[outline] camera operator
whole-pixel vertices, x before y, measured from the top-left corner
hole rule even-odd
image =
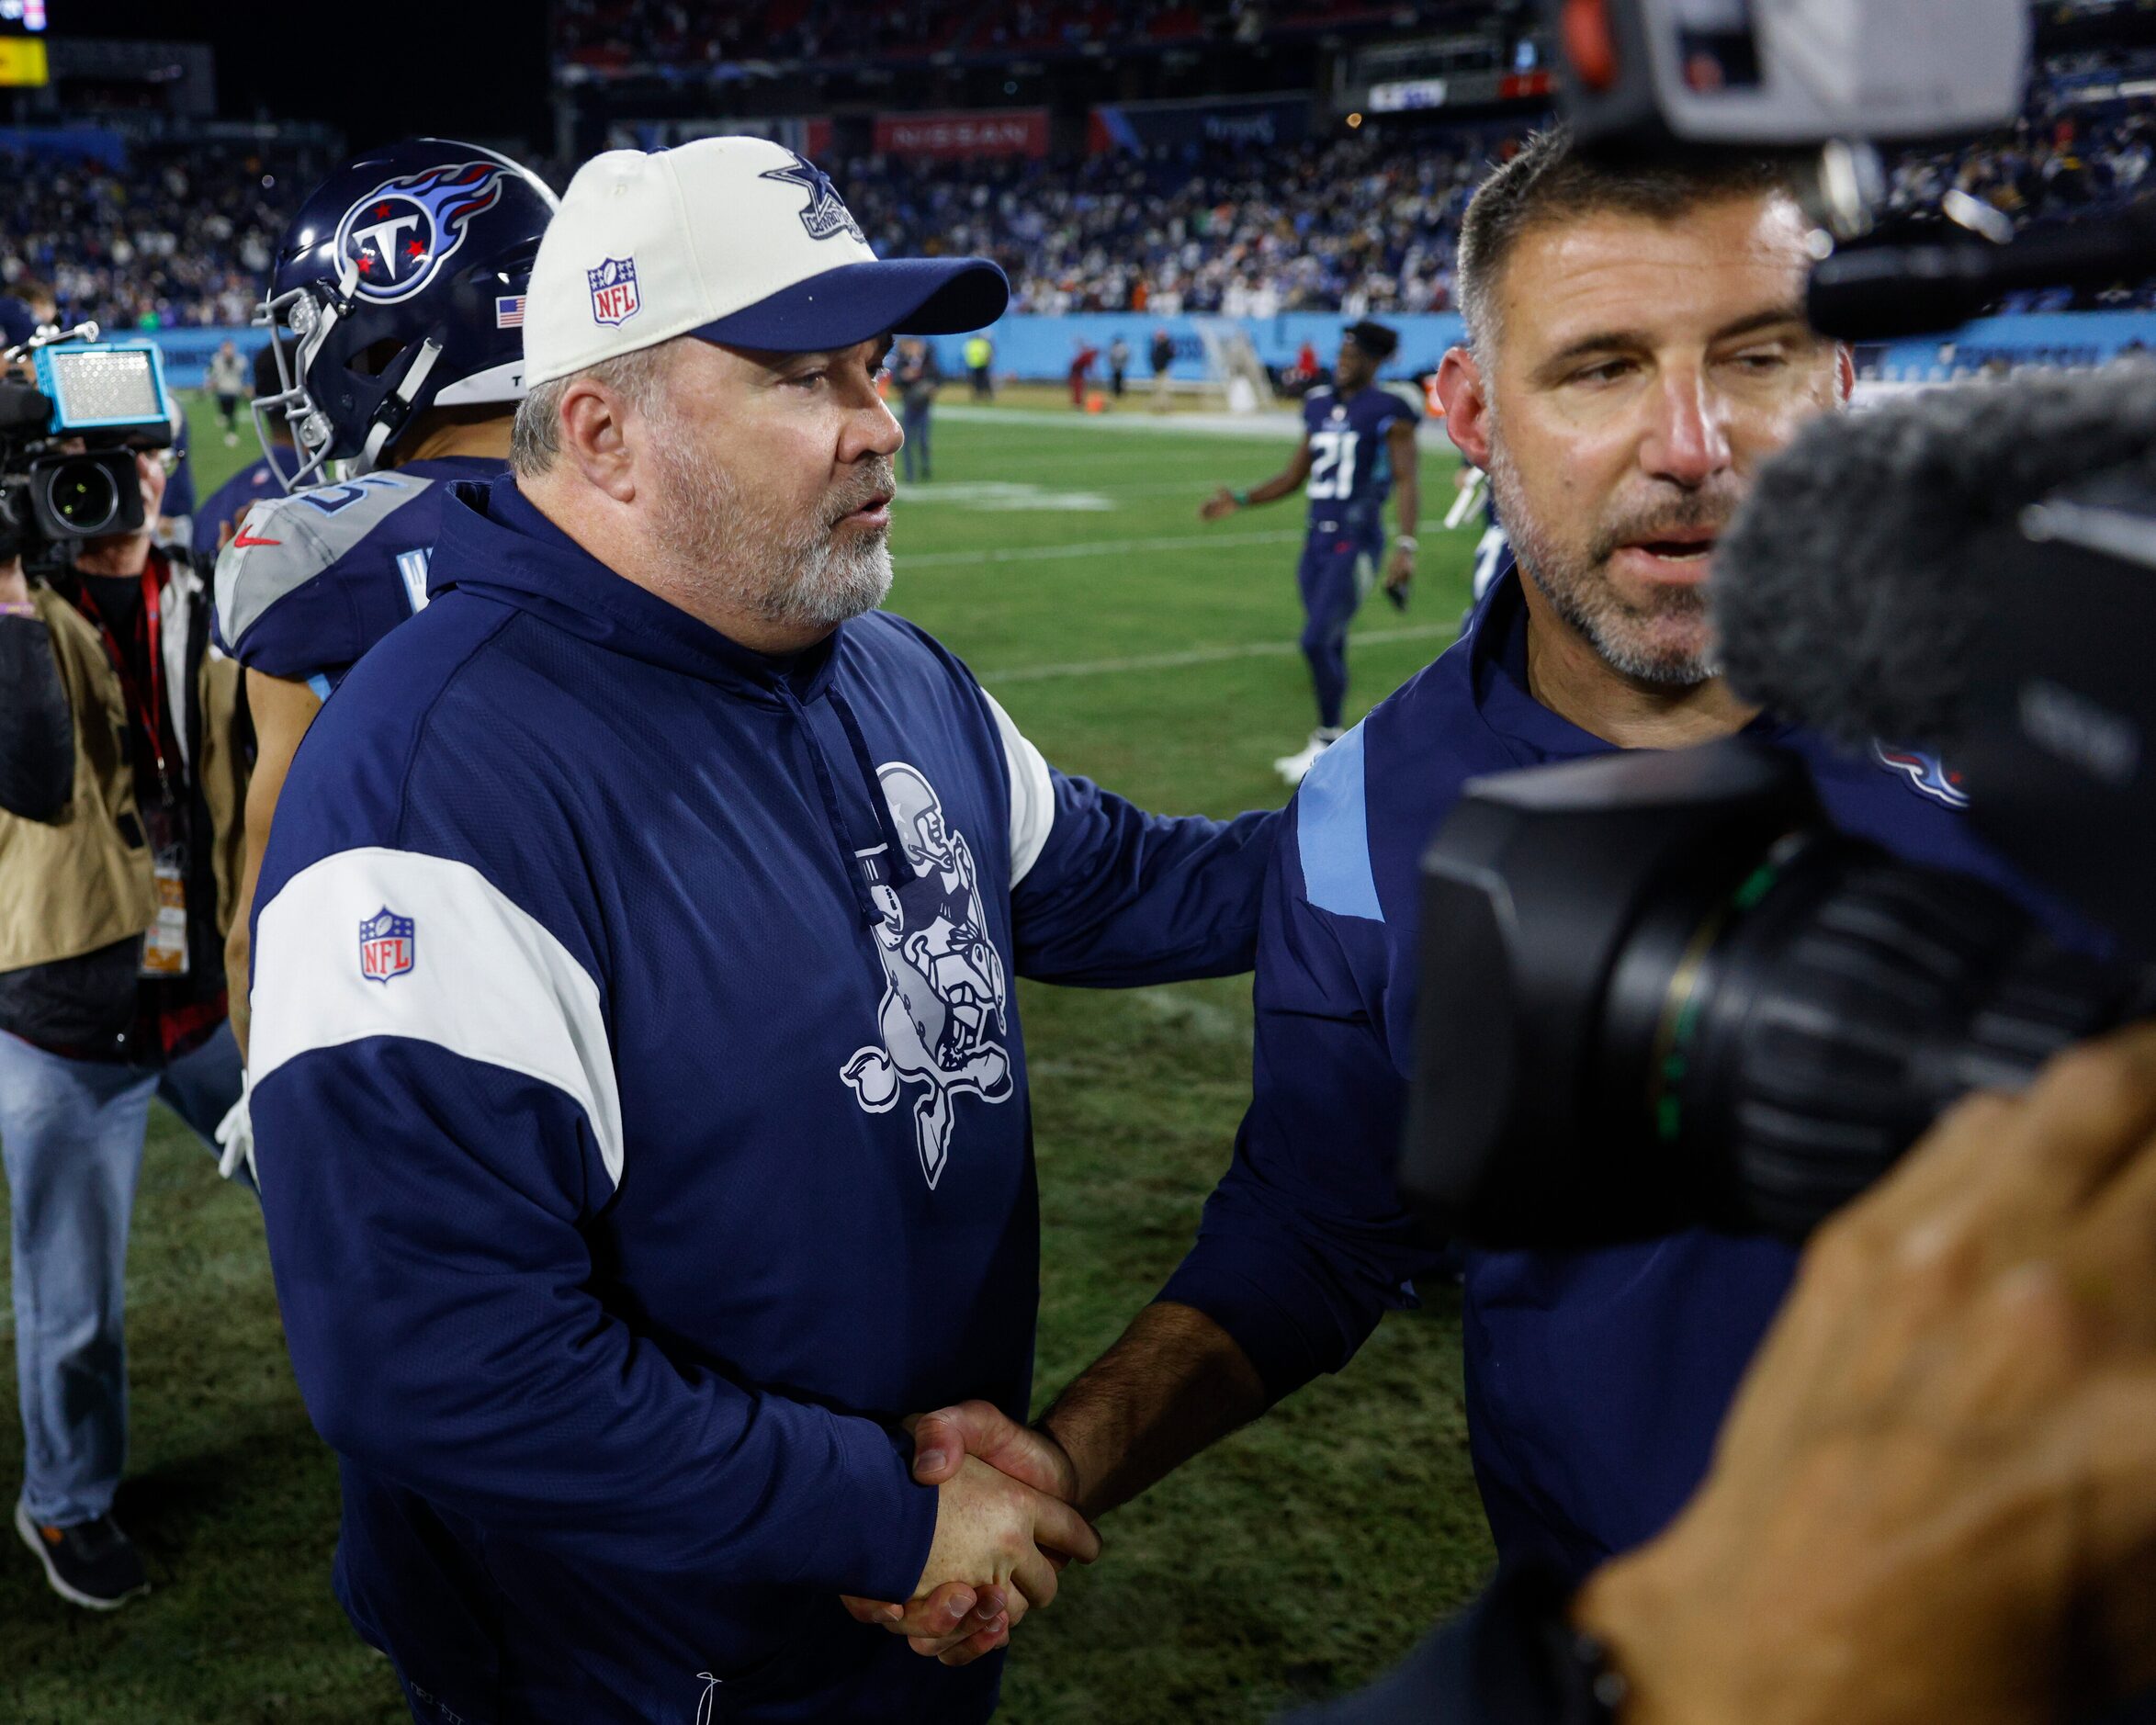
[[[241,1093],[240,1061],[228,1023],[222,956],[250,743],[235,664],[209,651],[209,593],[186,562],[152,543],[166,474],[156,454],[137,454],[144,529],[81,543],[71,566],[32,581],[17,555],[0,567],[0,1142],[12,1199],[14,1305],[27,1472],[15,1523],[62,1596],[90,1608],[111,1609],[147,1586],[141,1558],[109,1515],[125,1453],[124,1266],[130,1217],[152,1097],[162,1097],[205,1141]]]
[[[1596,1572],[1571,1602],[1549,1572],[1514,1571],[1378,1686],[1294,1718],[1297,1725],[1619,1719],[1629,1725],[1744,1720],[1746,1725],[1972,1725],[2068,1719],[2134,1693],[2156,1669],[2156,1028],[2141,1026],[2067,1052],[2023,1095],[1977,1094],[1947,1114],[1890,1178],[1813,1236],[1796,1287],[1743,1384],[1704,1484],[1665,1533]]]

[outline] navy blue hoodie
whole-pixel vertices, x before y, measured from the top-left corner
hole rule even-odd
[[[1414,1280],[1436,1272],[1439,1258],[1419,1244],[1395,1189],[1417,983],[1418,857],[1471,777],[1605,752],[1612,747],[1539,704],[1526,687],[1526,612],[1516,571],[1495,583],[1461,641],[1393,694],[1324,754],[1301,784],[1274,848],[1257,971],[1253,1096],[1231,1167],[1208,1202],[1199,1239],[1160,1296],[1203,1310],[1235,1336],[1275,1398],[1347,1362],[1386,1310],[1415,1303]],[[1699,1482],[1733,1391],[1789,1284],[1796,1257],[1779,1242],[1698,1232],[1590,1252],[1470,1252],[1465,1264],[1463,1344],[1471,1454],[1501,1558],[1546,1560],[1574,1577],[1656,1533]],[[1815,737],[1761,719],[1753,733],[1801,753],[1833,822],[1907,859],[2017,885],[1965,826],[1959,794],[1933,761],[1843,754]]]
[[[762,659],[601,567],[502,480],[457,490],[432,550],[431,603],[360,661],[310,730],[283,792],[256,900],[253,1109],[272,1257],[296,1375],[315,1425],[341,1456],[345,1499],[336,1586],[356,1624],[416,1684],[470,1721],[680,1721],[739,1719],[972,1721],[993,1709],[999,1661],[953,1672],[843,1615],[838,1594],[905,1597],[926,1561],[937,1499],[909,1481],[903,1415],[971,1395],[1025,1415],[1037,1297],[1037,1216],[1025,1065],[1010,977],[1124,986],[1247,969],[1274,817],[1165,820],[1050,768],[953,656],[900,618],[872,613],[793,661]]]

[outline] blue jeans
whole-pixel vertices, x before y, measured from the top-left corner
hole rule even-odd
[[[126,1460],[127,1391],[123,1323],[124,1271],[129,1225],[152,1095],[163,1098],[206,1142],[241,1091],[241,1060],[228,1023],[200,1046],[159,1069],[64,1058],[0,1032],[0,1143],[12,1203],[13,1298],[26,1477],[20,1502],[33,1521],[64,1527],[107,1514]]]

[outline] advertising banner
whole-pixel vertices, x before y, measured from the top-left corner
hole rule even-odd
[[[874,148],[879,152],[918,157],[948,158],[976,156],[1044,157],[1049,149],[1049,116],[1047,108],[1006,109],[880,114],[874,122]]]
[[[1312,99],[1306,92],[1260,96],[1160,102],[1142,102],[1096,106],[1089,116],[1088,149],[1096,155],[1119,148],[1134,152],[1209,144],[1271,147],[1298,141],[1309,134]]]

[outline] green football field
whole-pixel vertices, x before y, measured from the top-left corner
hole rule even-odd
[[[1214,484],[1254,484],[1286,458],[1294,430],[1255,440],[1181,423],[1013,408],[941,414],[934,482],[900,490],[893,604],[958,650],[1049,759],[1165,812],[1228,813],[1284,799],[1270,761],[1300,746],[1313,721],[1293,580],[1303,505],[1291,501],[1206,526],[1195,510]],[[216,1179],[207,1151],[160,1109],[152,1127],[129,1268],[133,1449],[117,1514],[144,1549],[156,1590],[109,1618],[79,1611],[52,1597],[27,1551],[0,1562],[0,1718],[17,1725],[393,1721],[405,1718],[385,1663],[355,1638],[328,1592],[338,1504],[333,1462],[313,1436],[291,1380],[254,1201]],[[1389,1317],[1346,1372],[1316,1383],[1106,1521],[1103,1562],[1068,1575],[1056,1606],[1022,1627],[1010,1657],[1002,1718],[1015,1721],[1260,1721],[1289,1702],[1352,1686],[1386,1667],[1433,1618],[1471,1594],[1492,1555],[1464,1453],[1456,1300],[1435,1289],[1425,1310]],[[1114,994],[1020,986],[1034,1091],[1044,1234],[1036,1397],[1041,1404],[1107,1344],[1179,1260],[1230,1149],[1246,1095],[1249,1014],[1247,978]],[[1405,616],[1373,598],[1351,650],[1355,715],[1447,646],[1464,605],[1473,533],[1439,531],[1455,457],[1437,430],[1425,430],[1421,574]],[[193,404],[198,491],[204,496],[254,449],[227,450],[208,404]],[[11,1403],[0,1421],[0,1481],[19,1477],[20,1428]]]

